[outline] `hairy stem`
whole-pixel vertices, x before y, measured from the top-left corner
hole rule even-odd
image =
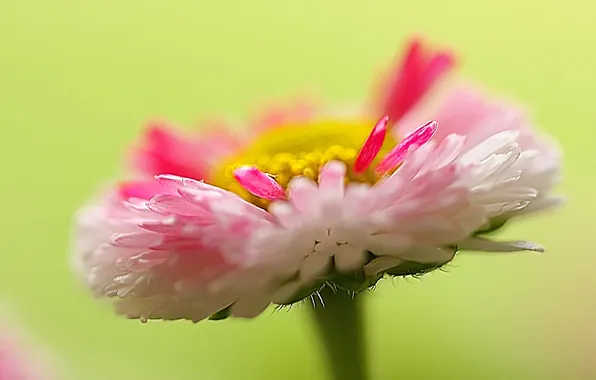
[[[326,352],[329,365],[333,380],[366,380],[366,354],[364,338],[363,313],[362,306],[364,295],[353,296],[344,291],[333,292],[332,288],[326,287],[320,292],[325,306],[317,302],[312,311],[320,339]]]

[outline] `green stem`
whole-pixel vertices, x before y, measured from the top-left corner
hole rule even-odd
[[[321,292],[321,297],[325,303],[323,307],[318,301],[312,312],[320,338],[325,348],[333,380],[366,380],[366,352],[365,348],[362,303],[364,297],[360,294],[353,297],[344,291],[333,292],[331,288],[325,287]]]

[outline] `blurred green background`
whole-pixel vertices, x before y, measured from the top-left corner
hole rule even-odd
[[[590,228],[594,218],[594,163],[596,68],[594,8],[593,1],[441,0],[396,1],[392,0],[211,1],[183,0],[157,1],[1,0],[0,5],[0,125],[2,129],[0,226],[3,252],[0,267],[0,290],[38,341],[50,350],[66,379],[102,380],[107,379],[325,379],[323,355],[314,337],[305,308],[263,316],[253,321],[229,321],[197,324],[153,322],[145,325],[113,316],[108,305],[96,302],[78,287],[66,263],[71,214],[101,183],[121,174],[121,157],[148,117],[161,116],[190,127],[202,116],[222,114],[240,118],[259,104],[314,89],[330,104],[365,100],[371,80],[392,58],[410,32],[423,33],[438,45],[451,46],[462,56],[462,75],[481,82],[497,93],[508,93],[530,106],[540,127],[559,138],[566,152],[564,192],[572,202],[561,212],[517,224],[502,236],[532,239],[548,246],[547,255],[522,254],[502,256],[461,255],[450,267],[450,274],[435,273],[418,280],[387,281],[369,298],[368,331],[373,379],[596,379],[596,307],[594,267],[596,263]]]

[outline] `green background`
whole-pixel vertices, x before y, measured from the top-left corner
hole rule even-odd
[[[0,232],[1,236],[0,291],[29,333],[52,354],[65,379],[103,380],[108,379],[325,379],[323,356],[313,334],[305,308],[263,316],[253,321],[150,323],[145,325],[113,316],[107,304],[96,302],[78,287],[67,266],[68,236],[72,212],[100,185],[122,173],[121,156],[149,117],[162,116],[191,128],[201,116],[221,114],[241,118],[258,104],[313,90],[331,105],[365,100],[371,82],[412,32],[421,32],[437,44],[451,46],[461,55],[463,76],[483,83],[497,93],[508,93],[529,106],[541,128],[557,136],[566,151],[565,182],[560,188],[572,201],[563,211],[515,225],[503,235],[534,240],[548,246],[547,255],[461,255],[450,267],[450,273],[436,273],[419,280],[386,281],[369,299],[368,331],[373,379],[591,379],[596,377],[596,345],[594,251],[592,242],[594,166],[596,67],[594,8],[593,1],[439,0],[396,1],[392,0],[211,1],[69,0],[0,1],[0,103],[1,149]]]

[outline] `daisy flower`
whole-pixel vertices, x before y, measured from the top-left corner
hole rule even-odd
[[[7,328],[8,323],[5,323],[0,332],[0,380],[47,380],[54,377],[50,375],[44,359],[36,351],[29,349],[20,336],[16,333],[14,328]],[[5,322],[4,317],[2,322]]]
[[[210,127],[203,136],[184,136],[163,124],[151,124],[142,142],[134,148],[131,161],[138,172],[137,178],[112,188],[81,209],[76,217],[72,260],[78,275],[97,296],[113,298],[117,313],[143,321],[154,319],[199,321],[230,316],[252,318],[263,312],[270,304],[287,305],[308,298],[325,286],[357,293],[375,285],[384,276],[420,275],[447,264],[462,249],[494,252],[543,251],[542,246],[524,241],[492,241],[486,235],[514,218],[559,205],[561,200],[550,192],[559,179],[560,157],[553,143],[537,135],[525,114],[516,105],[489,98],[471,86],[448,86],[446,92],[437,92],[437,86],[455,66],[452,53],[431,51],[415,39],[376,93],[378,101],[361,115],[334,116],[303,104],[270,110],[242,132]]]

